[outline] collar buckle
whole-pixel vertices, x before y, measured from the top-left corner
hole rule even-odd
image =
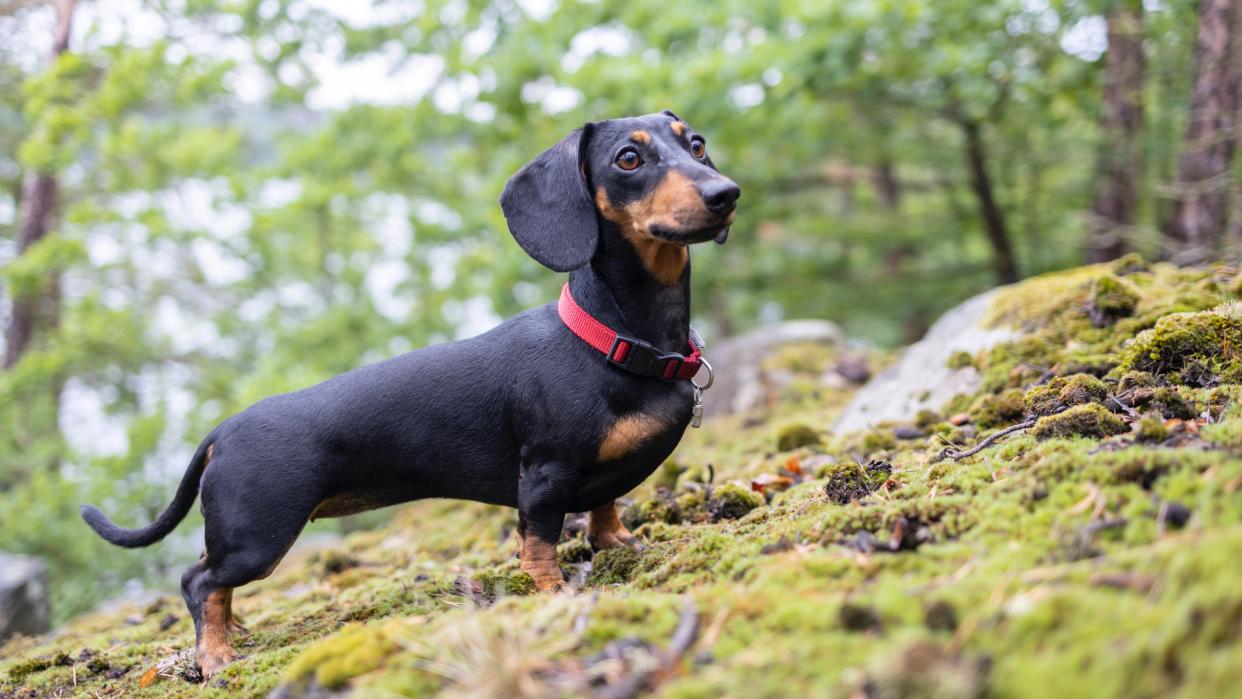
[[[678,379],[686,359],[683,355],[676,353],[663,354],[651,344],[639,339],[617,334],[607,354],[608,363],[634,374],[658,378],[670,382]]]

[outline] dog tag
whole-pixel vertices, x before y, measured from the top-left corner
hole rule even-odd
[[[701,427],[703,415],[702,390],[696,386],[694,389],[694,394],[690,426],[694,428]]]

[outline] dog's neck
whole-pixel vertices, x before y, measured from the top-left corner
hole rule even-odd
[[[570,273],[569,280],[571,293],[582,308],[602,322],[622,333],[647,341],[662,351],[685,353],[688,340],[690,309],[690,265],[688,259],[677,283],[667,285],[657,281],[646,268],[630,242],[614,229],[602,231],[598,248],[590,264]]]

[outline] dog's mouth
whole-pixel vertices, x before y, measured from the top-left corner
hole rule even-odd
[[[726,216],[706,225],[697,225],[681,227],[670,227],[662,225],[653,225],[648,228],[649,232],[653,237],[666,242],[678,245],[689,245],[712,241],[723,243],[735,215],[731,212]]]

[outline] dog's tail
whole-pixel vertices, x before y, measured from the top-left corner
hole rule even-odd
[[[201,477],[207,464],[215,432],[201,443],[193,457],[181,481],[173,500],[154,522],[136,529],[128,529],[117,526],[96,505],[82,504],[79,511],[84,520],[100,537],[117,546],[131,548],[148,546],[164,538],[182,521],[189,511],[198,493]]]

